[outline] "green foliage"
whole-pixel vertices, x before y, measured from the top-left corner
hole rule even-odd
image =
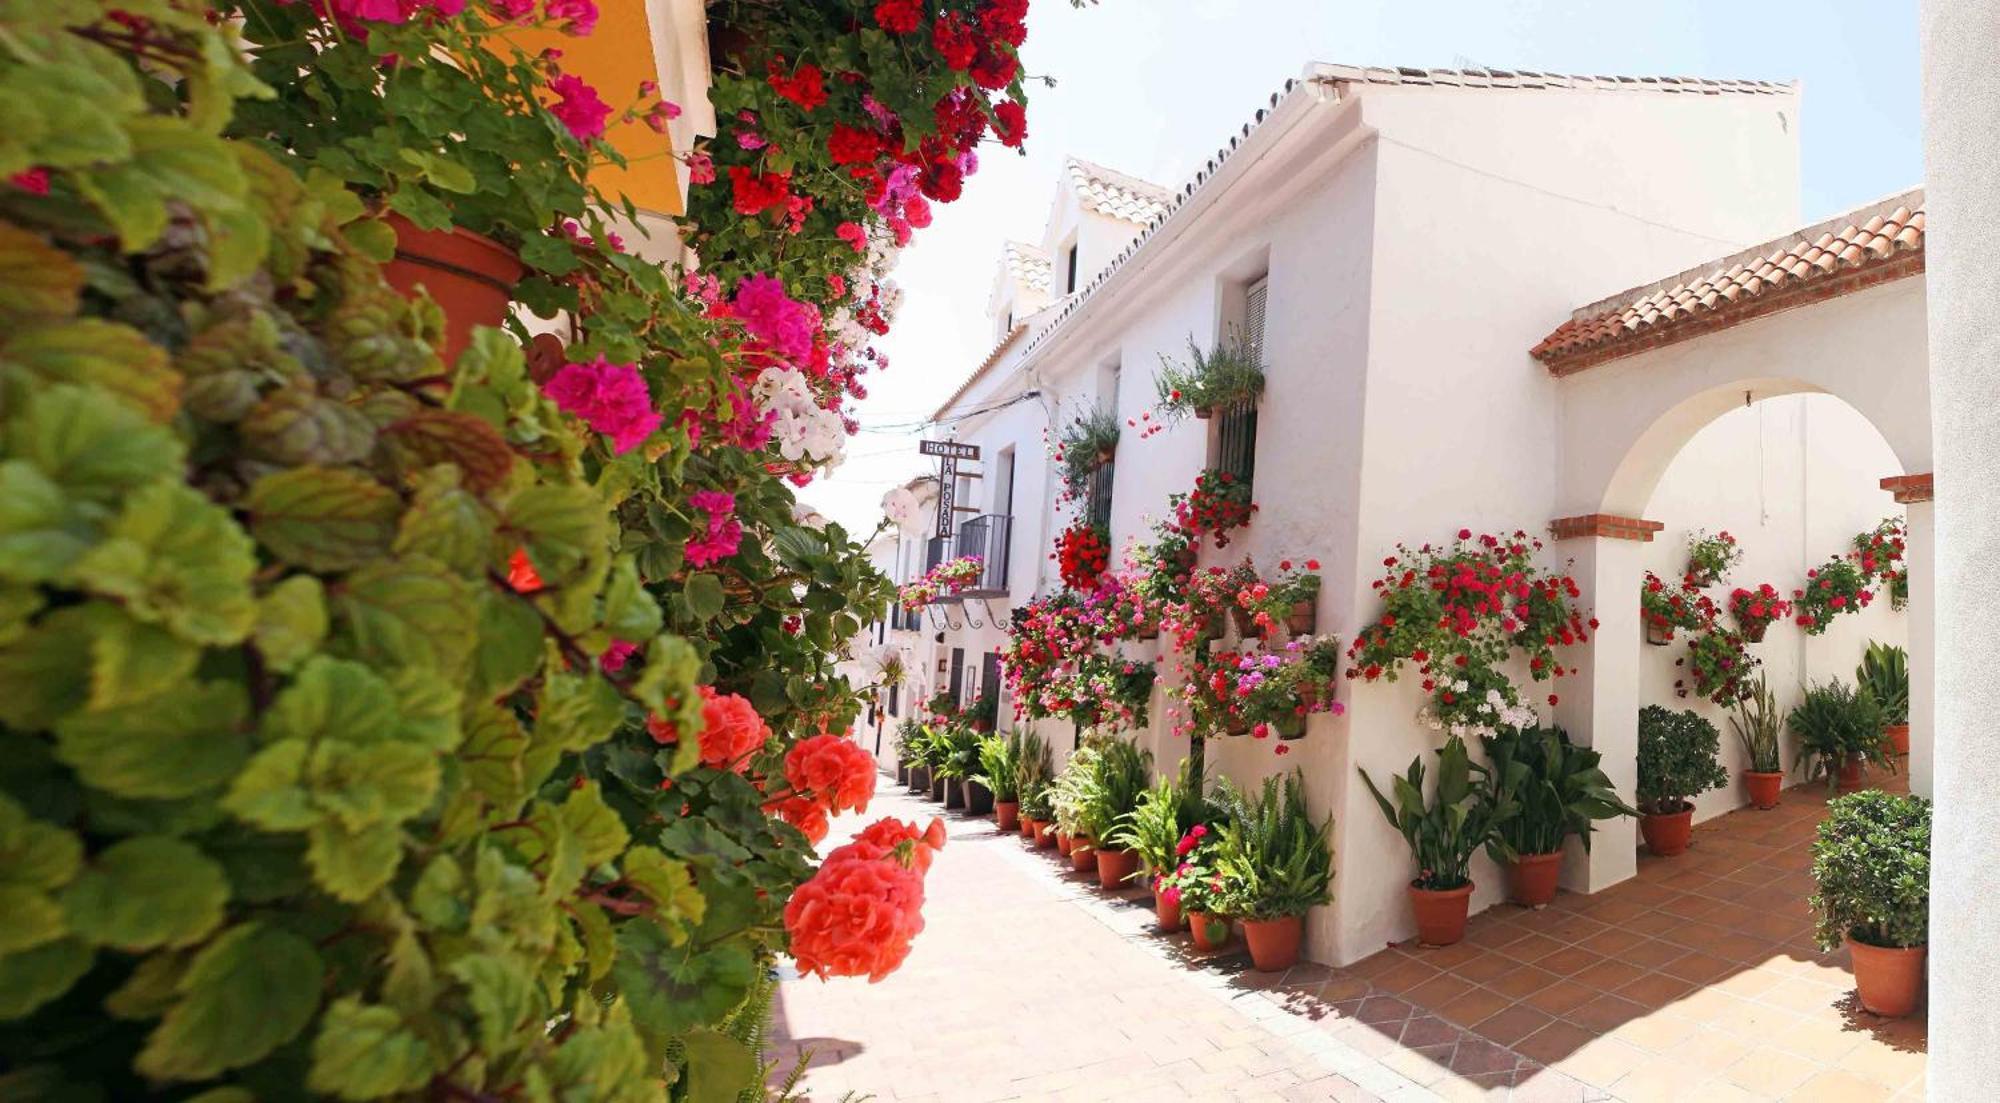
[[[1097,788],[1102,748],[1098,741],[1090,741],[1073,751],[1053,780],[1048,799],[1058,829],[1071,836],[1088,835],[1088,808]]]
[[[1176,777],[1163,777],[1142,794],[1126,821],[1109,836],[1109,844],[1138,852],[1142,863],[1142,871],[1156,874],[1174,868],[1177,859],[1176,846],[1188,830],[1208,817],[1209,805],[1199,791],[1199,776],[1194,772],[1192,759],[1183,759]]]
[[[1800,749],[1797,768],[1810,780],[1823,778],[1829,792],[1835,787],[1840,767],[1851,759],[1863,759],[1894,773],[1895,764],[1883,732],[1883,710],[1873,697],[1846,684],[1834,681],[1809,687],[1802,698],[1787,716],[1787,723]]]
[[[1053,772],[1049,747],[1038,734],[1017,730],[1011,738],[1017,740],[1015,753],[1017,790],[1021,816],[1038,821],[1050,821],[1054,814],[1051,804]]]
[[[1419,871],[1412,884],[1421,889],[1442,890],[1458,888],[1470,883],[1469,865],[1473,854],[1496,838],[1501,825],[1515,813],[1515,806],[1486,800],[1481,793],[1491,782],[1487,769],[1471,761],[1464,741],[1454,734],[1438,750],[1436,790],[1427,805],[1424,792],[1425,770],[1421,756],[1414,758],[1405,776],[1392,775],[1393,804],[1377,787],[1364,768],[1360,773],[1386,819],[1408,842]]]
[[[969,725],[958,720],[935,726],[933,737],[932,765],[936,776],[952,780],[961,780],[973,777],[981,764],[981,736]]]
[[[1857,684],[1861,692],[1876,702],[1883,714],[1883,722],[1889,726],[1908,723],[1910,692],[1907,653],[1902,647],[1871,641],[1856,672]]]
[[[1894,795],[1875,790],[1866,790],[1832,800],[1812,848],[1812,874],[1819,886],[1810,903],[1819,913],[1817,939],[1828,950],[1838,949],[1846,936],[1873,946],[1899,949],[1927,944],[1932,802],[1918,795]]]
[[[1572,744],[1562,728],[1503,729],[1481,739],[1490,767],[1482,785],[1483,799],[1496,808],[1511,808],[1514,812],[1499,822],[1497,834],[1487,845],[1488,853],[1498,862],[1510,861],[1519,856],[1547,854],[1561,850],[1568,836],[1577,835],[1588,853],[1595,821],[1639,814],[1621,799],[1600,767],[1601,756],[1597,751]]]
[[[1219,782],[1214,800],[1220,812],[1220,864],[1232,886],[1228,913],[1248,919],[1269,919],[1304,914],[1309,908],[1331,902],[1332,860],[1330,846],[1332,818],[1314,824],[1306,806],[1304,776],[1296,770],[1282,778],[1267,777],[1254,801],[1225,778]]]
[[[1640,710],[1637,789],[1638,807],[1647,814],[1668,814],[1680,811],[1692,797],[1727,784],[1727,776],[1719,760],[1720,748],[1719,735],[1714,725],[1691,710],[1672,711],[1653,704]]]
[[[1006,802],[1017,801],[1019,792],[1020,739],[1018,735],[1003,735],[999,733],[990,733],[979,738],[978,759],[979,772],[971,778],[990,791],[995,801]]]
[[[1761,674],[1756,683],[1750,686],[1748,695],[1736,703],[1729,718],[1730,723],[1745,752],[1748,769],[1753,772],[1776,773],[1782,770],[1780,739],[1781,719],[1773,692]]]
[[[1261,394],[1265,381],[1263,366],[1241,339],[1232,334],[1206,352],[1190,338],[1188,360],[1184,365],[1161,356],[1161,368],[1154,378],[1158,395],[1155,408],[1170,425],[1196,412],[1201,414],[1239,404],[1255,402]]]
[[[1080,816],[1083,833],[1094,839],[1110,844],[1115,834],[1126,825],[1150,782],[1151,754],[1130,741],[1106,736],[1098,738],[1099,753]]]
[[[1057,461],[1065,488],[1071,495],[1082,495],[1088,491],[1091,476],[1105,464],[1105,458],[1114,452],[1120,435],[1119,423],[1114,412],[1104,409],[1093,409],[1071,419],[1061,432],[1057,442]]]

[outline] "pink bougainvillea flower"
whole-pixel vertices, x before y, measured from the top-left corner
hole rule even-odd
[[[603,136],[610,109],[592,86],[573,74],[561,74],[549,80],[549,89],[561,98],[549,108],[551,112],[578,141],[586,141]]]
[[[544,393],[562,410],[582,419],[594,430],[612,438],[615,452],[621,454],[639,445],[659,427],[663,417],[653,406],[645,381],[634,364],[612,364],[602,355],[588,364],[565,364],[543,386]]]
[[[812,355],[814,333],[818,330],[819,318],[817,308],[794,300],[787,295],[781,280],[761,274],[752,274],[740,282],[731,305],[734,312],[749,332],[788,360],[801,363]]]
[[[583,37],[593,33],[599,14],[595,0],[547,0],[545,11],[546,17],[553,21],[564,21],[563,30],[572,36]]]
[[[487,7],[497,18],[507,22],[525,21],[533,15],[535,7],[535,0],[487,0]]]

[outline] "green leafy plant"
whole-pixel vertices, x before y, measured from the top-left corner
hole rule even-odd
[[[1161,367],[1155,378],[1158,397],[1155,407],[1164,422],[1172,424],[1191,414],[1205,417],[1210,411],[1257,401],[1266,383],[1262,365],[1245,343],[1233,335],[1206,352],[1189,337],[1187,362],[1183,363],[1161,357]]]
[[[1857,685],[1862,693],[1874,700],[1881,710],[1884,724],[1893,725],[1909,723],[1909,675],[1905,648],[1871,641],[1856,672]]]
[[[1082,810],[1081,823],[1088,837],[1112,845],[1111,840],[1126,825],[1148,787],[1151,770],[1151,754],[1130,741],[1113,737],[1100,737],[1098,764]]]
[[[950,780],[962,780],[972,777],[979,768],[981,761],[981,736],[970,725],[962,722],[952,722],[935,727],[933,768],[936,776]]]
[[[1562,728],[1505,729],[1481,740],[1490,765],[1481,785],[1482,799],[1495,809],[1513,809],[1512,814],[1498,821],[1498,829],[1486,849],[1497,862],[1560,851],[1567,837],[1578,835],[1587,853],[1596,821],[1639,814],[1620,798],[1600,766],[1601,757],[1597,751],[1572,744]]]
[[[1054,820],[1059,830],[1073,837],[1087,837],[1089,832],[1089,807],[1095,796],[1099,783],[1102,749],[1095,741],[1085,743],[1072,752],[1054,779],[1049,797]]]
[[[1481,789],[1487,784],[1488,770],[1472,762],[1463,739],[1452,735],[1437,751],[1437,776],[1434,794],[1427,803],[1424,791],[1426,772],[1421,756],[1414,759],[1405,775],[1392,775],[1393,804],[1362,768],[1361,775],[1387,821],[1406,838],[1419,869],[1412,883],[1423,890],[1450,890],[1469,884],[1471,856],[1494,839],[1501,825],[1516,812],[1514,806],[1482,800]]]
[[[1695,530],[1688,535],[1687,546],[1686,578],[1695,587],[1705,587],[1720,581],[1735,564],[1741,561],[1744,552],[1736,539],[1727,530],[1713,535],[1703,530]]]
[[[1075,416],[1064,428],[1057,440],[1056,457],[1065,489],[1073,496],[1081,496],[1088,491],[1090,479],[1108,460],[1115,451],[1121,433],[1116,413],[1105,409],[1093,409]]]
[[[1932,803],[1924,797],[1868,790],[1833,799],[1812,848],[1812,874],[1819,886],[1810,903],[1818,913],[1817,940],[1824,949],[1838,949],[1847,937],[1868,945],[1889,948],[1917,947],[1927,944]]]
[[[1647,814],[1670,814],[1684,810],[1692,797],[1727,784],[1727,776],[1719,760],[1720,749],[1719,734],[1714,725],[1691,710],[1671,711],[1655,704],[1641,709],[1639,717],[1638,777],[1636,793],[1640,810]]]
[[[1788,715],[1786,723],[1800,746],[1798,769],[1810,780],[1823,778],[1830,792],[1835,787],[1841,766],[1853,759],[1865,760],[1894,773],[1895,763],[1884,738],[1881,706],[1871,697],[1838,680],[1811,686]]]
[[[991,733],[980,738],[978,746],[978,772],[971,779],[990,791],[995,801],[1009,802],[1018,800],[1020,780],[1020,737]]]
[[[1331,900],[1332,859],[1330,847],[1331,817],[1315,824],[1306,808],[1304,776],[1297,769],[1282,777],[1266,777],[1254,800],[1225,778],[1219,781],[1214,802],[1220,808],[1221,864],[1232,886],[1227,912],[1243,918],[1259,920],[1298,915]]]
[[[923,725],[914,718],[906,718],[900,721],[895,731],[895,742],[898,766],[916,766],[924,764],[925,735]]]
[[[999,700],[997,694],[992,692],[981,692],[964,712],[964,718],[976,731],[991,732],[997,724],[998,718]]]
[[[1176,846],[1190,828],[1207,818],[1208,805],[1198,790],[1198,779],[1192,771],[1192,759],[1184,759],[1176,776],[1161,778],[1141,795],[1129,817],[1109,838],[1111,845],[1135,851],[1140,855],[1143,874],[1154,875],[1173,869],[1177,863]]]
[[[1760,675],[1745,697],[1738,701],[1732,709],[1729,721],[1744,750],[1749,771],[1776,774],[1782,770],[1780,739],[1781,718],[1774,695],[1766,679]]]
[[[1835,556],[1816,568],[1809,570],[1805,586],[1794,590],[1793,603],[1796,623],[1809,635],[1823,635],[1837,615],[1858,613],[1872,601],[1873,593],[1868,587],[1870,578],[1857,563],[1847,558]]]

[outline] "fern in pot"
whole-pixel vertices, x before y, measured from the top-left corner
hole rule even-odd
[[[980,738],[978,752],[979,756],[978,771],[969,781],[985,789],[990,798],[998,830],[1004,833],[1018,830],[1019,799],[1018,780],[1020,746],[1019,737],[990,733]]]
[[[1180,843],[1190,829],[1204,820],[1208,806],[1198,790],[1199,784],[1190,759],[1184,759],[1176,777],[1163,777],[1144,793],[1125,823],[1113,833],[1109,842],[1137,854],[1140,867],[1139,874],[1147,877],[1154,892],[1158,928],[1169,932],[1178,930],[1183,922],[1178,902],[1161,891],[1160,879],[1178,865]]]
[[[1883,736],[1882,709],[1872,697],[1838,681],[1811,686],[1786,719],[1801,751],[1797,767],[1810,780],[1823,779],[1829,790],[1852,792],[1862,788],[1864,764],[1871,762],[1893,773],[1897,765]]]
[[[1641,819],[1641,833],[1649,849],[1661,857],[1682,854],[1690,844],[1694,806],[1691,798],[1724,785],[1728,778],[1719,760],[1720,751],[1719,734],[1714,725],[1691,710],[1672,711],[1653,704],[1640,710],[1637,796]]]
[[[1488,771],[1471,761],[1464,741],[1454,734],[1437,751],[1437,775],[1434,793],[1427,802],[1424,790],[1426,773],[1421,756],[1413,759],[1406,775],[1391,775],[1394,802],[1379,789],[1364,769],[1360,773],[1388,822],[1402,834],[1409,845],[1419,871],[1408,887],[1421,943],[1438,946],[1452,944],[1463,938],[1473,884],[1469,869],[1472,855],[1494,838],[1499,826],[1514,814],[1513,806],[1483,798]]]
[[[1282,778],[1266,778],[1254,800],[1224,778],[1218,786],[1216,801],[1222,811],[1221,864],[1233,889],[1229,911],[1240,919],[1255,968],[1266,973],[1287,969],[1299,960],[1305,912],[1331,901],[1332,858],[1330,849],[1331,817],[1315,823],[1307,808],[1303,775],[1296,770]]]
[[[1781,752],[1779,737],[1782,720],[1767,679],[1760,675],[1758,681],[1749,688],[1749,694],[1733,706],[1729,721],[1745,754],[1744,778],[1753,806],[1761,810],[1773,809],[1779,802],[1783,779]]]
[[[1508,868],[1510,898],[1516,903],[1539,909],[1555,899],[1565,841],[1574,834],[1588,853],[1595,821],[1639,814],[1620,798],[1601,768],[1599,752],[1573,744],[1561,728],[1505,728],[1481,738],[1489,763],[1482,798],[1495,809],[1512,809],[1512,814],[1499,821],[1494,837],[1485,846],[1490,857]]]
[[[1130,741],[1107,737],[1102,740],[1096,786],[1090,791],[1084,810],[1084,822],[1089,836],[1099,842],[1094,855],[1100,886],[1106,888],[1117,887],[1135,875],[1139,866],[1139,854],[1119,840],[1150,785],[1151,755]]]
[[[1881,707],[1885,738],[1891,746],[1891,753],[1900,756],[1909,754],[1909,701],[1910,693],[1907,654],[1904,648],[1871,641],[1856,672],[1858,687]]]
[[[1018,731],[1010,737],[1015,740],[1015,778],[1018,824],[1021,835],[1040,845],[1044,843],[1043,834],[1052,817],[1046,796],[1053,776],[1048,746],[1040,736],[1030,731]]]

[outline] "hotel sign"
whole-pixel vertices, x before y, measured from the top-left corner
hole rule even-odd
[[[979,446],[952,441],[925,440],[920,442],[920,454],[938,457],[940,462],[940,480],[935,535],[941,538],[948,538],[954,534],[956,505],[955,498],[957,475],[957,461],[962,460],[978,460],[980,453]]]

